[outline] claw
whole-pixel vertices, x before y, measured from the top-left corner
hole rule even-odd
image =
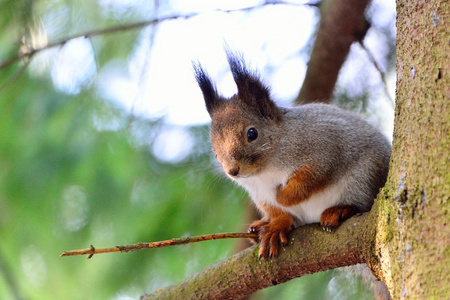
[[[248,232],[251,233],[257,234],[258,233],[255,227],[249,227]]]
[[[284,246],[284,247],[288,245],[288,233],[284,231],[283,231],[281,232],[280,233],[280,238],[282,246]]]
[[[264,246],[266,245],[261,244],[260,247],[258,258],[260,260],[264,259],[264,258],[268,257],[268,251],[266,247]]]
[[[265,219],[259,220],[252,223],[249,228],[249,232],[258,234],[258,238],[254,240],[260,244],[259,254],[258,257],[260,260],[268,257],[272,258],[278,256],[280,244],[284,246],[288,245],[288,234],[291,228],[293,218],[289,215],[282,215],[287,218],[276,218],[269,221]]]
[[[331,232],[333,228],[337,228],[341,223],[352,216],[358,212],[357,208],[353,206],[349,205],[341,205],[339,206],[330,207],[323,212],[322,211],[320,223],[326,231]]]

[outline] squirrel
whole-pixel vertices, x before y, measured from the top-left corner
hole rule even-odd
[[[260,246],[258,258],[274,257],[278,255],[280,245],[286,246],[291,229],[307,224],[319,222],[324,229],[330,231],[355,214],[369,211],[380,189],[385,183],[388,174],[391,146],[386,137],[374,127],[357,115],[329,104],[306,104],[291,108],[278,107],[270,96],[269,88],[262,82],[256,72],[248,69],[242,56],[227,49],[227,58],[237,89],[237,94],[228,99],[218,94],[216,87],[208,74],[198,62],[193,63],[195,77],[203,94],[207,110],[212,120],[210,136],[213,150],[225,173],[245,189],[264,217],[252,223],[248,232],[257,233]]]

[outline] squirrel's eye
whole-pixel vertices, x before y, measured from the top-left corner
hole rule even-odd
[[[248,129],[247,134],[248,142],[251,142],[257,139],[258,135],[258,130],[257,132],[256,128],[252,127],[253,128]]]

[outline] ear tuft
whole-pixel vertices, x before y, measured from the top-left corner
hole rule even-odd
[[[203,94],[207,110],[210,115],[211,116],[220,104],[220,98],[214,85],[211,79],[205,70],[204,70],[199,62],[192,62],[193,67],[196,80]]]
[[[262,116],[277,121],[281,120],[281,114],[275,104],[270,98],[269,90],[261,81],[256,73],[247,69],[243,58],[242,54],[234,52],[227,46],[225,46],[228,61],[233,77],[238,89],[238,93],[237,95],[239,99],[250,107],[257,109]]]
[[[263,85],[256,73],[251,71],[246,68],[244,60],[242,54],[237,52],[233,52],[230,48],[226,47],[225,50],[227,55],[227,59],[235,82],[236,82],[238,90],[238,96],[244,100],[246,100],[254,93],[261,94],[261,95],[265,94],[269,95],[268,89]]]

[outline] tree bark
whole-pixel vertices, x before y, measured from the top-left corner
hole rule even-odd
[[[450,67],[450,5],[448,1],[415,1],[397,0],[397,87],[394,137],[390,173],[379,210],[377,244],[382,264],[382,273],[394,299],[450,299],[450,272],[449,231],[450,167],[450,81],[449,77]]]

